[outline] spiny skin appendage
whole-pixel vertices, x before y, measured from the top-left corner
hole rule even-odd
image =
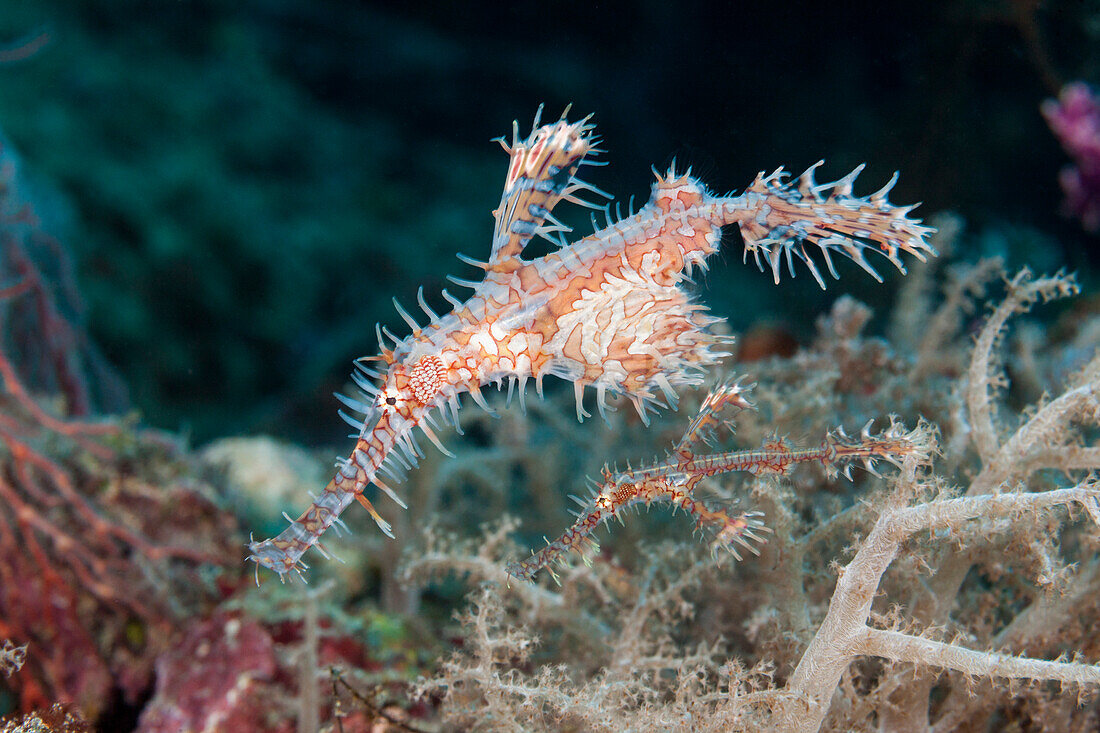
[[[414,430],[446,453],[435,432],[443,421],[458,425],[459,396],[467,392],[477,405],[487,407],[480,390],[484,385],[508,383],[523,405],[526,386],[549,375],[572,381],[576,386],[578,419],[589,416],[582,403],[584,387],[594,387],[598,411],[604,415],[609,394],[630,399],[646,424],[650,412],[676,403],[679,388],[700,384],[708,370],[728,354],[729,339],[712,328],[720,322],[683,287],[687,278],[720,248],[722,226],[739,225],[746,247],[762,268],[767,262],[778,280],[780,261],[802,260],[824,287],[811,253],[815,250],[833,275],[832,253],[851,258],[877,277],[864,255],[875,249],[901,268],[900,251],[922,258],[933,253],[924,239],[930,231],[886,200],[885,189],[862,199],[851,195],[851,184],[859,170],[831,184],[816,184],[812,168],[795,182],[786,182],[783,170],[761,176],[740,196],[714,196],[696,179],[671,169],[656,180],[649,201],[637,211],[569,245],[563,236],[570,231],[551,214],[560,201],[602,209],[586,197],[608,197],[576,176],[598,148],[589,119],[540,125],[537,117],[531,135],[522,140],[515,128],[510,142],[500,141],[509,156],[504,192],[497,208],[489,260],[463,260],[485,272],[481,282],[455,280],[474,291],[464,302],[443,291],[454,310],[440,317],[417,296],[429,323],[422,326],[398,304],[398,312],[413,333],[399,340],[383,327],[377,328],[380,355],[356,362],[355,394],[337,396],[350,412],[339,414],[356,429],[357,446],[313,505],[276,538],[250,544],[250,559],[284,576],[302,567],[301,558],[355,498],[389,536],[390,528],[365,495],[372,484],[404,507],[389,482],[398,482],[422,457]],[[559,247],[543,257],[523,259],[524,250],[534,237],[543,237]]]

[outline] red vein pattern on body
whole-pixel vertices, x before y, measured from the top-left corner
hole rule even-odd
[[[912,207],[895,207],[885,198],[894,181],[869,197],[852,196],[852,183],[860,169],[833,183],[817,184],[813,166],[793,182],[782,169],[757,178],[741,195],[714,196],[696,179],[672,169],[656,178],[649,201],[638,210],[571,244],[563,237],[569,230],[551,215],[560,201],[601,209],[585,197],[607,195],[578,178],[578,171],[599,150],[589,119],[540,125],[537,115],[531,135],[521,140],[514,124],[511,142],[500,141],[510,158],[504,191],[497,210],[490,257],[484,262],[461,258],[485,271],[480,283],[451,279],[474,290],[465,302],[442,292],[454,310],[440,317],[417,297],[430,323],[422,327],[398,305],[398,312],[413,330],[410,336],[397,340],[386,328],[377,328],[380,355],[359,360],[353,377],[361,393],[338,397],[353,413],[343,417],[357,429],[356,446],[312,505],[276,538],[249,543],[250,559],[281,575],[305,567],[301,555],[318,541],[353,499],[359,501],[388,536],[392,530],[363,492],[372,484],[404,506],[388,482],[397,480],[423,456],[412,431],[418,429],[444,452],[435,431],[440,418],[458,425],[459,396],[464,393],[487,410],[481,387],[507,382],[523,403],[527,382],[533,378],[540,395],[543,377],[552,375],[575,383],[578,419],[588,416],[581,399],[585,387],[595,388],[597,409],[604,412],[608,393],[630,399],[646,423],[650,411],[676,402],[676,388],[700,384],[706,371],[725,355],[729,339],[712,331],[716,319],[683,288],[685,279],[719,249],[722,226],[739,225],[746,250],[762,269],[769,266],[777,282],[784,259],[793,275],[795,259],[802,261],[823,288],[825,283],[810,252],[816,252],[834,277],[833,253],[852,259],[877,278],[865,254],[876,250],[902,270],[901,251],[922,259],[934,253],[924,239],[932,230],[906,216]],[[548,239],[559,247],[543,257],[523,259],[524,248],[536,236]]]

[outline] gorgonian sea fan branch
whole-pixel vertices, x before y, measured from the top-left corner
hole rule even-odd
[[[540,125],[537,114],[531,135],[522,140],[515,128],[510,142],[500,141],[510,158],[487,262],[461,258],[485,272],[481,282],[453,280],[474,292],[464,302],[443,291],[454,310],[440,317],[418,298],[429,323],[423,327],[398,305],[398,311],[413,332],[399,340],[383,327],[377,329],[380,355],[356,362],[357,393],[339,397],[351,413],[341,415],[355,428],[356,446],[312,505],[276,538],[250,543],[250,559],[281,575],[305,567],[300,558],[319,539],[353,500],[361,502],[387,536],[393,532],[364,493],[372,483],[401,506],[405,505],[391,486],[423,456],[413,436],[416,429],[442,450],[436,431],[441,421],[458,425],[459,397],[464,393],[487,410],[481,387],[507,384],[523,404],[527,382],[534,380],[537,392],[548,374],[574,383],[578,418],[588,417],[582,400],[585,387],[595,388],[597,409],[604,414],[608,394],[630,399],[646,424],[650,412],[677,401],[677,388],[700,385],[707,371],[724,356],[731,339],[713,330],[723,319],[710,316],[683,286],[689,275],[720,248],[722,226],[738,225],[748,254],[778,280],[783,260],[793,276],[795,259],[802,261],[822,288],[825,284],[815,260],[820,259],[835,278],[832,254],[846,256],[878,278],[866,255],[875,250],[902,270],[901,252],[923,259],[934,252],[925,240],[931,229],[906,216],[912,207],[895,207],[885,197],[896,179],[868,197],[854,197],[851,187],[861,168],[832,183],[817,184],[812,167],[792,182],[782,168],[757,178],[741,195],[715,196],[698,180],[673,168],[656,178],[649,201],[639,210],[619,219],[587,198],[608,196],[577,176],[599,150],[590,118]],[[561,200],[605,211],[606,226],[570,244],[564,237],[570,230],[551,214]],[[537,236],[549,240],[557,249],[541,257],[524,259],[526,245]]]

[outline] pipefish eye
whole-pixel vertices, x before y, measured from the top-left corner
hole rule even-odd
[[[405,403],[407,398],[396,388],[391,386],[386,388],[378,395],[375,403],[377,407],[386,412],[392,411],[394,409],[400,409]]]

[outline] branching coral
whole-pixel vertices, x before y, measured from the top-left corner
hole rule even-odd
[[[919,666],[953,670],[975,677],[1057,681],[1065,685],[1090,686],[1100,685],[1100,666],[1025,658],[1002,653],[977,651],[956,643],[945,643],[926,636],[867,625],[882,576],[905,542],[918,532],[952,530],[959,533],[968,520],[993,521],[1074,503],[1086,507],[1091,518],[1100,528],[1100,484],[1086,481],[1071,488],[1047,492],[989,495],[937,500],[915,506],[906,506],[905,500],[916,487],[916,465],[907,464],[888,504],[894,504],[881,515],[851,562],[843,568],[825,618],[784,689],[796,696],[797,702],[776,706],[774,725],[777,730],[814,731],[820,728],[842,676],[857,657],[868,655]]]
[[[539,640],[529,629],[508,623],[513,601],[492,586],[483,587],[462,619],[471,651],[444,664],[441,679],[423,683],[423,690],[445,690],[445,712],[450,723],[462,729],[527,731],[532,730],[573,729],[601,731],[686,729],[697,719],[706,728],[717,698],[710,686],[730,684],[732,677],[711,644],[683,650],[668,633],[670,628],[691,618],[689,595],[698,592],[710,570],[706,565],[676,561],[676,547],[665,545],[657,553],[668,564],[662,569],[655,568],[624,596],[617,593],[612,579],[603,573],[578,568],[588,587],[598,589],[608,607],[613,609],[614,624],[599,623],[599,643],[586,650],[578,649],[569,667],[546,664],[538,656]],[[752,677],[767,678],[767,666],[736,676],[737,695],[750,687]],[[520,590],[521,604],[526,605],[530,596]]]
[[[748,440],[762,439],[775,427],[805,434],[827,419],[894,408],[908,421],[919,412],[940,426],[942,452],[933,461],[913,454],[884,485],[871,476],[857,478],[854,491],[843,491],[818,468],[795,469],[788,478],[754,477],[739,488],[776,533],[758,559],[720,571],[690,545],[641,548],[636,555],[620,543],[621,564],[604,551],[563,572],[561,589],[513,581],[508,587],[498,564],[513,551],[502,542],[507,524],[482,542],[433,541],[431,551],[406,565],[412,577],[458,568],[483,585],[467,617],[465,648],[423,687],[444,693],[443,714],[457,725],[489,730],[628,727],[641,730],[953,730],[1008,716],[1062,730],[1079,729],[1097,718],[1092,695],[1100,683],[1100,645],[1091,630],[1100,619],[1100,484],[1085,472],[1099,469],[1100,363],[1094,344],[1057,391],[1019,412],[1002,395],[1009,382],[998,360],[1011,319],[1039,302],[1076,293],[1076,283],[1068,276],[1035,277],[1025,271],[1005,281],[1005,293],[968,347],[957,314],[983,292],[999,266],[993,262],[955,270],[943,306],[923,309],[937,326],[912,344],[918,351],[905,359],[860,332],[868,313],[852,301],[839,302],[811,348],[793,357],[757,365],[759,413],[744,413],[738,431]],[[1066,360],[1052,344],[1011,368]],[[1044,385],[1061,369],[1026,375],[1026,385]],[[821,572],[832,557],[836,582]],[[723,482],[715,490],[728,496],[732,486]]]

